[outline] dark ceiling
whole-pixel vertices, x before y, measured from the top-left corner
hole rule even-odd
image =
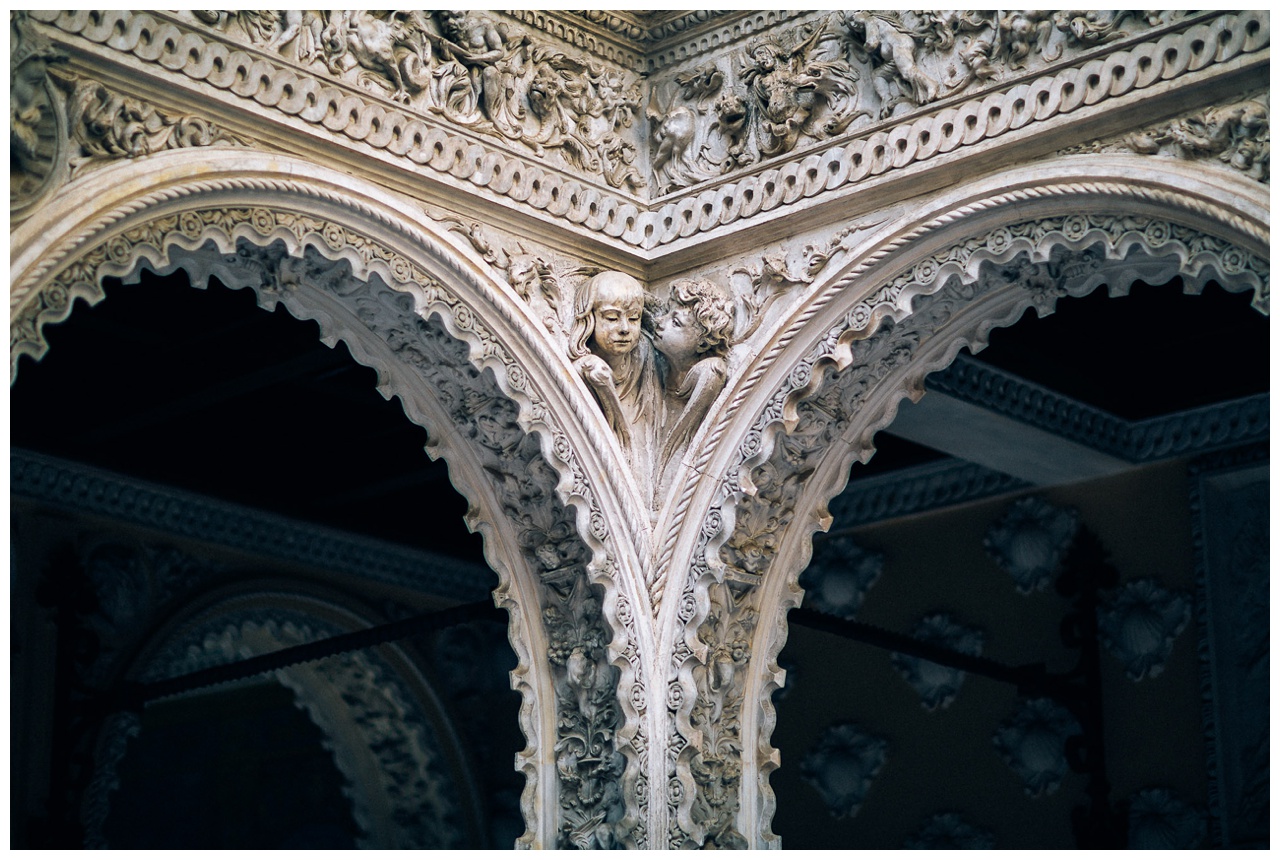
[[[165,276],[145,273],[139,285],[107,284],[107,298],[94,308],[77,307],[69,321],[47,329],[50,352],[39,364],[23,358],[11,396],[12,445],[341,529],[478,561],[482,543],[463,526],[466,501],[450,486],[444,462],[432,462],[423,450],[427,434],[407,420],[397,400],[385,401],[375,390],[375,371],[356,364],[345,347],[325,348],[314,323],[258,308],[252,293],[213,285],[205,291],[191,289],[184,273]],[[1267,318],[1250,309],[1248,294],[1228,294],[1212,284],[1202,296],[1186,296],[1176,283],[1157,287],[1137,283],[1127,297],[1111,299],[1100,289],[1087,298],[1063,301],[1055,314],[1041,321],[1030,312],[1018,325],[994,332],[980,360],[1125,418],[1138,419],[1269,390]],[[885,433],[877,437],[878,453],[867,466],[854,466],[853,479],[937,459],[940,453]]]

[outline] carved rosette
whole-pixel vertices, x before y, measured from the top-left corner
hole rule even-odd
[[[966,676],[965,672],[905,654],[895,653],[890,656],[894,667],[920,697],[922,707],[929,712],[947,708],[954,700]],[[935,613],[923,618],[912,631],[912,636],[920,641],[943,646],[959,653],[975,656],[981,655],[984,637],[981,630],[960,624],[944,613]]]
[[[805,590],[805,602],[811,609],[853,621],[868,591],[880,578],[884,565],[884,554],[865,549],[857,544],[851,535],[846,534],[815,541],[815,549],[811,563],[798,582]]]
[[[1191,617],[1191,602],[1187,595],[1166,590],[1149,577],[1127,583],[1110,596],[1098,610],[1099,637],[1104,647],[1123,664],[1127,676],[1134,681],[1157,677],[1162,673],[1176,638],[1186,629]]]
[[[1069,737],[1081,734],[1079,723],[1065,708],[1048,698],[1023,700],[1018,710],[998,727],[993,736],[993,743],[1002,759],[1015,773],[1022,782],[1024,791],[1029,797],[1037,798],[1055,793],[1068,771],[1065,745]]]
[[[802,778],[818,792],[832,817],[838,819],[856,816],[875,777],[885,765],[889,745],[887,740],[866,732],[854,723],[842,723],[828,727],[801,761],[800,766]]]
[[[1028,496],[1013,503],[990,528],[984,538],[984,546],[997,565],[1012,577],[1019,594],[1028,595],[1035,591],[1043,591],[1059,571],[1063,560],[1079,528],[1079,515],[1074,509],[1056,507],[1040,497]]]
[[[991,850],[996,847],[994,835],[990,831],[970,823],[958,812],[941,812],[933,815],[924,823],[919,831],[906,839],[902,847],[909,850]]]

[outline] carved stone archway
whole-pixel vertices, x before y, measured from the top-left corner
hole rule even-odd
[[[634,616],[648,611],[640,558],[648,532],[623,484],[602,477],[617,474],[599,459],[615,443],[560,358],[539,340],[526,308],[449,239],[446,231],[374,187],[293,159],[211,151],[194,178],[183,153],[168,153],[105,169],[75,184],[15,233],[11,291],[11,360],[44,354],[43,325],[66,318],[76,300],[100,301],[104,276],[133,277],[143,266],[162,272],[184,267],[198,286],[214,275],[233,288],[252,288],[263,306],[318,321],[325,341],[343,340],[358,360],[378,370],[381,392],[399,397],[410,419],[430,430],[429,453],[450,463],[451,480],[470,503],[469,526],[485,535],[488,561],[500,577],[494,600],[511,611],[510,637],[520,662],[513,676],[524,700],[520,718],[529,744],[520,766],[528,778],[524,804],[529,846],[553,846],[564,833],[586,839],[631,841],[632,821],[643,820],[635,790],[606,793],[608,828],[577,835],[565,816],[584,812],[573,781],[574,767],[555,760],[574,744],[561,733],[585,732],[607,751],[607,771],[590,779],[623,781],[633,785],[644,765],[634,749],[645,749],[644,696],[649,648]],[[588,674],[589,690],[567,672],[568,657],[575,652],[598,666]],[[90,213],[80,203],[87,198],[97,204]],[[71,208],[80,218],[61,221]]]
[[[814,531],[827,526],[827,505],[905,397],[920,398],[924,377],[1032,306],[1048,314],[1059,297],[1180,274],[1192,286],[1212,277],[1268,306],[1269,14],[1252,12],[676,11],[626,12],[88,11],[16,13],[11,19],[15,158],[11,242],[11,373],[46,349],[42,328],[103,297],[102,280],[184,270],[198,287],[215,278],[318,325],[327,344],[342,340],[429,434],[428,453],[445,459],[496,574],[519,664],[511,681],[522,697],[525,847],[774,847],[770,692],[784,680],[776,663]],[[633,312],[630,346],[593,344],[602,274]],[[695,345],[659,345],[657,323],[707,311]],[[628,421],[647,435],[633,449]]]
[[[272,678],[293,693],[294,703],[320,730],[339,774],[360,836],[359,847],[384,848],[429,845],[439,848],[463,847],[476,826],[476,789],[460,765],[459,740],[434,690],[399,646],[391,644],[375,650],[348,652],[323,661],[276,670]],[[224,593],[171,621],[147,643],[127,675],[144,684],[370,627],[370,619],[331,598],[299,591],[294,583],[265,581],[237,585],[234,593]],[[104,830],[129,738],[140,731],[138,714],[122,714],[109,719],[97,744],[96,770],[84,802],[87,842],[94,847],[108,847]]]
[[[1181,275],[1189,292],[1197,292],[1212,278],[1233,292],[1251,291],[1255,308],[1266,314],[1269,302],[1269,225],[1265,194],[1228,171],[1151,171],[1139,159],[1067,159],[1032,170],[1013,171],[941,196],[920,212],[879,229],[773,331],[770,349],[729,385],[719,423],[705,427],[697,471],[705,473],[687,510],[703,513],[699,528],[681,529],[682,543],[671,556],[671,579],[683,585],[661,629],[673,657],[672,684],[683,691],[670,710],[668,746],[682,750],[671,773],[684,789],[669,811],[688,844],[778,845],[769,827],[774,803],[767,776],[780,762],[769,742],[775,720],[770,695],[785,679],[775,660],[786,640],[786,615],[804,596],[797,579],[809,560],[812,533],[830,525],[826,504],[844,488],[852,461],[870,459],[874,433],[890,424],[902,399],[923,397],[925,375],[948,365],[964,345],[980,351],[993,328],[1014,324],[1029,307],[1047,316],[1061,297],[1085,295],[1105,283],[1115,296],[1139,279],[1157,284]]]

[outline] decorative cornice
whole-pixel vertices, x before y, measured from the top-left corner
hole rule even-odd
[[[894,117],[766,163],[724,176],[710,187],[693,189],[649,207],[642,198],[622,195],[603,181],[581,181],[582,169],[548,167],[536,156],[493,149],[495,138],[438,122],[340,81],[318,77],[267,52],[239,46],[209,29],[186,29],[182,22],[140,13],[40,12],[31,13],[32,18],[135,57],[305,121],[322,134],[330,132],[437,172],[446,183],[460,181],[635,249],[650,250],[848,188],[862,182],[1037,123],[1265,50],[1269,43],[1268,15],[1248,12],[1197,16],[1084,53],[1079,58],[975,94],[957,96],[901,117]],[[615,135],[614,147],[600,155],[609,175],[626,185],[625,138]],[[562,134],[553,140],[570,157],[582,147]],[[736,21],[748,35],[750,17]]]
[[[218,545],[227,548],[420,591],[440,597],[468,602],[486,599],[494,574],[487,568],[425,551],[412,549],[306,523],[20,449],[10,449],[10,493],[15,496],[68,510],[115,518],[170,535]]]
[[[1029,488],[1029,483],[979,465],[956,459],[948,459],[904,469],[892,473],[851,481],[845,490],[829,504],[834,524],[843,529],[966,503]]]
[[[976,405],[1133,463],[1148,462],[1266,439],[1269,435],[1269,394],[1265,393],[1139,421],[1131,422],[1000,370],[977,359],[961,355],[946,368],[928,376],[925,389],[942,392]]]
[[[1263,441],[1269,438],[1269,392],[1137,422],[1128,422],[978,362],[961,358],[948,368],[929,375],[925,389],[941,391],[1122,458],[1137,465]],[[843,529],[935,510],[1029,489],[1032,484],[976,464],[948,457],[935,462],[852,481],[828,506],[836,526]],[[1080,432],[1085,426],[1098,428],[1097,434]],[[1026,392],[1035,390],[1035,398],[1026,398]]]

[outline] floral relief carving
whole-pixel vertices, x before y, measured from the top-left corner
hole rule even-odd
[[[661,192],[692,184],[894,117],[905,115],[940,99],[1003,81],[1014,74],[1062,61],[1090,47],[1132,37],[1146,30],[1179,20],[1186,13],[922,11],[849,11],[823,15],[788,30],[778,27],[728,55],[729,65],[713,63],[673,73],[671,81],[680,87],[661,107],[654,101],[649,112],[655,130],[653,168]]]
[[[1027,795],[1036,798],[1052,794],[1058,789],[1068,770],[1065,745],[1070,737],[1081,734],[1080,724],[1065,708],[1048,698],[1037,698],[1022,701],[1017,711],[999,726],[993,737],[993,742],[1001,758],[1018,776]]]
[[[38,12],[32,18],[200,80],[339,135],[395,155],[634,247],[653,248],[841,188],[1061,114],[1264,49],[1270,35],[1258,13],[1068,13],[1045,20],[1044,13],[893,13],[877,47],[869,49],[865,31],[833,19],[791,82],[792,94],[810,120],[792,152],[802,153],[822,143],[814,164],[795,160],[758,169],[761,111],[740,79],[738,48],[717,55],[716,68],[724,80],[716,96],[680,102],[674,77],[691,71],[680,63],[644,81],[622,67],[635,59],[588,59],[526,34],[507,20],[471,12],[457,21],[423,13],[352,13],[340,27],[342,15],[321,12],[211,13],[212,28],[197,19],[124,12]],[[697,169],[684,178],[653,167],[660,142],[648,147],[634,114],[655,100],[662,113],[661,135],[679,144]],[[858,111],[881,112],[877,81],[896,103],[895,128],[880,130],[874,117],[857,115],[837,138],[823,130],[845,119],[842,77],[823,64],[840,61],[858,74]],[[747,167],[757,171],[649,208],[634,198],[652,171],[664,193]],[[758,23],[779,44],[797,45],[820,29],[812,16],[763,14]],[[898,73],[912,55],[919,77],[966,101],[925,116],[915,98],[929,89]],[[604,193],[576,179],[583,172],[627,196]],[[1117,47],[1110,55],[1085,61],[1081,53],[1105,45]],[[549,153],[554,166],[521,159]],[[784,34],[782,22],[799,19],[798,31]],[[350,86],[371,90],[372,100],[352,94]],[[518,139],[514,135],[520,106],[526,110]],[[260,51],[274,51],[280,66],[261,58]],[[515,13],[517,19],[541,19],[543,13]],[[409,102],[392,100],[402,83]],[[236,42],[256,47],[254,54],[234,49]],[[475,134],[499,149],[476,145]]]
[[[1062,150],[1063,154],[1114,152],[1131,152],[1192,160],[1215,159],[1264,184],[1269,184],[1269,93],[1265,92],[1218,106],[1200,110],[1177,120],[1112,139],[1092,141]]]
[[[892,665],[920,696],[922,708],[930,712],[947,708],[954,700],[966,676],[965,672],[920,658],[893,652],[891,659]],[[974,656],[981,655],[984,637],[981,630],[958,623],[946,613],[934,613],[923,618],[914,628],[911,635],[919,641],[942,646],[959,653]]]
[[[1025,595],[1044,590],[1059,571],[1063,560],[1079,528],[1079,516],[1073,509],[1056,507],[1040,497],[1028,496],[1014,502],[990,528],[984,538],[984,546],[996,564],[1013,578],[1018,593]]]
[[[817,791],[833,818],[840,819],[856,816],[874,779],[880,772],[887,760],[889,744],[886,739],[867,732],[855,723],[845,722],[828,727],[800,762],[802,779]]]
[[[751,657],[751,644],[757,621],[753,587],[727,580],[710,587],[711,609],[699,629],[699,638],[707,649],[706,661],[692,670],[698,696],[690,714],[690,725],[701,738],[690,759],[690,772],[698,791],[692,800],[691,819],[702,848],[740,849],[749,847],[746,838],[738,829],[739,787],[742,776],[742,723],[747,665]]]
[[[248,207],[195,209],[142,223],[76,257],[44,292],[30,321],[35,334],[51,312],[65,316],[72,295],[100,300],[102,271],[128,272],[150,255],[190,269],[194,283],[213,275],[233,287],[253,287],[264,306],[293,302],[303,287],[331,294],[425,380],[454,422],[458,439],[470,440],[516,536],[516,545],[531,569],[541,575],[544,593],[561,591],[591,576],[609,588],[613,575],[585,544],[572,510],[560,502],[559,475],[544,458],[538,436],[526,433],[519,423],[520,408],[498,388],[493,370],[477,370],[473,355],[495,356],[507,366],[506,377],[524,397],[525,373],[474,314],[425,271],[354,230],[294,212]],[[620,776],[623,766],[612,730],[606,734],[608,767],[576,782],[560,778],[555,785],[539,784],[536,757],[539,744],[555,745],[562,737],[540,738],[529,717],[536,711],[531,689],[523,689],[522,725],[532,744],[518,765],[529,781],[522,804],[526,822],[538,826],[533,804],[560,796],[562,809],[595,814],[595,808],[607,808],[610,831],[629,845],[645,846],[648,835],[635,817],[643,801],[619,785],[605,785],[603,780]],[[598,700],[606,683],[618,707],[619,663],[630,692],[631,709],[624,718],[629,748],[643,750],[646,744],[643,721],[644,683],[633,613],[623,596],[616,596],[616,622],[625,632],[616,644],[602,613],[584,613],[578,624],[599,623],[597,634],[615,652],[596,674]],[[566,442],[550,446],[572,475],[573,495],[587,511],[575,516],[589,524],[590,539],[606,545],[610,536],[575,454]],[[415,284],[440,311],[428,318],[414,313],[412,296],[387,286],[377,274],[362,282],[352,277],[351,263],[326,259],[318,248],[351,255],[402,283]],[[291,257],[281,239],[263,247],[241,238],[234,253],[222,253],[209,241],[198,251],[182,251],[171,243],[179,235],[187,246],[214,235],[226,246],[233,235],[280,236],[293,235],[301,252]],[[480,351],[446,331],[443,313],[466,335],[488,341]],[[616,826],[618,797],[630,813],[626,824]],[[499,597],[516,612],[515,596],[499,586]],[[633,785],[643,757],[630,764],[627,779]],[[512,624],[513,643],[523,641],[523,634]],[[559,685],[555,707],[566,707]],[[295,313],[308,314],[307,306],[290,307]],[[530,831],[520,841],[536,838]]]
[[[716,580],[707,559],[717,546],[725,574],[758,583],[773,563],[806,481],[836,436],[846,436],[851,416],[858,416],[885,379],[912,360],[919,364],[922,346],[938,349],[931,339],[964,308],[1000,292],[1009,307],[999,312],[1012,322],[1030,305],[1048,313],[1060,295],[1084,295],[1101,283],[1104,273],[1123,282],[1125,274],[1114,270],[1132,263],[1135,246],[1155,258],[1174,258],[1169,269],[1199,282],[1229,268],[1243,288],[1250,284],[1266,296],[1267,264],[1217,239],[1159,220],[1127,216],[1074,215],[1010,225],[963,241],[917,263],[854,306],[798,360],[742,439],[734,461],[719,481],[721,504],[712,506],[703,521],[681,597],[680,623],[700,624],[696,608],[699,589]],[[677,651],[675,665],[685,696],[671,706],[671,748],[679,748],[687,736],[678,728],[693,692],[684,673],[698,662],[695,654]],[[756,646],[758,670],[772,678],[786,626],[765,627],[768,642]],[[871,433],[888,422],[882,416],[861,418],[861,443],[869,452]],[[754,802],[769,805],[772,796],[763,777],[759,785],[740,786],[740,791],[759,792]],[[968,336],[971,344],[985,342],[990,325]],[[760,726],[771,726],[772,705],[765,701]],[[764,845],[771,838],[766,826],[750,835]],[[767,729],[761,728],[760,755],[768,754]],[[676,758],[674,773],[686,773],[684,759]],[[919,370],[921,374],[948,361],[943,358]],[[672,806],[672,821],[681,807],[677,799]],[[1036,551],[1041,562],[1054,554]],[[1052,780],[1047,775],[1038,781],[1045,787]],[[910,296],[908,313],[903,296]]]
[[[1265,183],[1269,183],[1269,95],[1263,95],[1220,107],[1211,108],[1150,131],[1129,135],[1124,141],[1133,151],[1143,154],[1167,154],[1186,159],[1214,158],[1229,166]]]
[[[1162,673],[1176,638],[1186,629],[1191,617],[1191,603],[1188,596],[1162,588],[1153,578],[1143,578],[1125,584],[1104,601],[1098,612],[1099,636],[1103,646],[1122,663],[1129,678],[1135,681],[1157,677]]]
[[[286,12],[192,13],[198,20],[285,57],[303,67],[352,82],[426,116],[436,116],[455,126],[510,143],[539,157],[555,151],[571,169],[597,175],[612,187],[635,193],[646,184],[636,160],[638,137],[634,119],[642,98],[633,72],[566,52],[516,26],[476,11],[294,11]]]
[[[621,722],[617,697],[618,670],[608,663],[606,646],[609,635],[600,610],[600,603],[581,575],[548,591],[542,617],[549,637],[549,655],[557,690],[558,738],[554,747],[557,771],[560,778],[561,846],[582,849],[611,849],[625,846],[625,835],[619,827],[625,811],[621,783],[625,762],[614,741]]]

